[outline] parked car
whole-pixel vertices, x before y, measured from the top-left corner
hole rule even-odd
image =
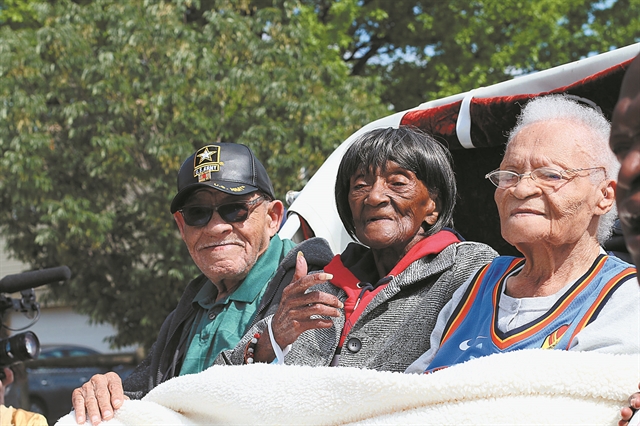
[[[38,364],[29,364],[27,368],[30,403],[30,410],[42,414],[46,417],[49,424],[53,424],[61,417],[71,411],[71,395],[74,389],[80,386],[90,379],[95,374],[102,374],[108,371],[117,371],[124,379],[132,370],[134,366],[118,366],[113,368],[98,366],[75,366],[71,367],[55,366],[32,366]],[[56,359],[68,359],[74,357],[83,357],[103,355],[99,352],[87,347],[68,345],[42,345],[38,361]]]

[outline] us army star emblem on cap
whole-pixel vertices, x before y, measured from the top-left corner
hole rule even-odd
[[[211,173],[220,171],[220,147],[215,145],[208,145],[199,149],[194,157],[194,177],[198,177],[198,182],[202,182],[211,180]]]

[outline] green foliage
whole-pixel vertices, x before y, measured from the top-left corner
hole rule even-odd
[[[198,274],[180,238],[168,208],[175,191],[176,174],[181,162],[199,146],[214,141],[242,142],[252,147],[268,169],[280,198],[290,189],[300,189],[304,183],[297,178],[302,166],[312,174],[340,142],[367,122],[385,113],[379,102],[374,79],[352,78],[336,50],[326,49],[326,31],[305,8],[295,8],[295,3],[251,11],[237,2],[218,1],[196,21],[186,18],[196,3],[176,2],[96,0],[85,4],[63,1],[37,5],[36,26],[15,29],[5,25],[0,31],[0,226],[15,257],[38,268],[67,264],[74,274],[70,283],[52,288],[52,297],[71,302],[79,312],[90,314],[94,321],[115,324],[119,333],[111,340],[116,347],[139,342],[148,346],[154,341],[162,320],[175,305],[187,282]]]
[[[30,26],[34,26],[36,22],[36,11],[34,5],[36,4],[34,0],[0,0],[0,25],[9,25],[15,28]]]
[[[350,65],[353,75],[370,75],[382,78],[385,88],[382,98],[397,111],[408,109],[426,101],[511,79],[515,75],[541,70],[640,41],[640,0],[446,0],[365,0],[304,0],[305,4],[315,9],[319,20],[332,29],[338,29],[332,40],[341,48],[341,54]]]

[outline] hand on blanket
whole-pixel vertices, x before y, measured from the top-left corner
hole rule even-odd
[[[280,303],[271,323],[274,337],[279,346],[283,348],[294,342],[304,331],[319,328],[330,328],[333,324],[332,320],[320,317],[322,316],[337,317],[341,314],[339,309],[344,308],[342,303],[336,296],[320,291],[306,291],[312,286],[329,280],[334,276],[324,272],[307,275],[307,264],[302,252],[298,252],[298,256],[296,260],[296,269],[292,281],[283,291]],[[268,335],[259,339],[255,351],[255,360],[259,362],[271,362],[275,357]]]
[[[633,415],[635,411],[631,408],[637,409],[635,410],[640,409],[640,392],[636,392],[629,397],[629,407],[622,408],[620,414],[622,419],[618,423],[619,426],[627,426]]]
[[[78,424],[85,424],[87,416],[93,425],[96,425],[102,421],[110,420],[114,416],[114,411],[121,407],[124,400],[129,399],[124,393],[121,379],[115,372],[107,372],[109,373],[95,375],[81,387],[74,390],[72,396],[72,402]]]

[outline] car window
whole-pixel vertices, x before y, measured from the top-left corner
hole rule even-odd
[[[95,352],[87,350],[81,349],[72,349],[68,351],[68,356],[86,356],[94,354]]]
[[[100,353],[90,348],[78,347],[61,347],[57,348],[53,347],[45,347],[44,349],[43,347],[39,356],[40,359],[69,357],[84,356],[92,355]]]
[[[61,350],[49,350],[41,352],[39,358],[60,358],[64,356],[63,351]]]

